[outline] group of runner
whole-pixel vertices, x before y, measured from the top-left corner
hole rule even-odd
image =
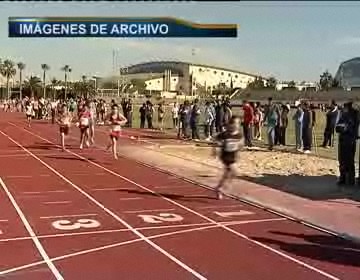
[[[60,140],[63,151],[66,149],[65,140],[70,131],[71,126],[74,124],[80,129],[80,148],[89,147],[94,144],[94,135],[97,116],[97,107],[94,101],[88,100],[79,100],[75,107],[73,101],[66,102],[57,102],[56,122],[59,126]],[[239,117],[233,116],[228,123],[226,128],[223,132],[219,133],[215,139],[218,144],[215,148],[219,147],[220,151],[219,156],[224,166],[224,173],[219,183],[215,189],[218,200],[222,198],[222,192],[225,182],[231,179],[235,176],[234,165],[237,161],[239,151],[244,144],[243,134],[240,129],[241,126]],[[102,117],[104,124],[110,126],[110,134],[109,132],[110,141],[106,148],[108,151],[111,147],[114,159],[118,159],[117,152],[117,143],[121,133],[121,129],[127,122],[126,117],[120,112],[119,107],[113,100],[111,104],[111,109],[109,113]],[[29,126],[34,115],[31,101],[26,101],[25,110]],[[219,155],[214,148],[215,156]]]
[[[75,101],[71,100],[67,102],[61,101],[56,101],[54,105],[55,115],[55,121],[59,126],[60,140],[63,151],[66,149],[65,140],[70,131],[70,128],[74,125],[80,129],[80,143],[79,148],[89,147],[95,143],[95,127],[97,116],[96,103],[91,100],[79,100],[75,107],[73,105]],[[127,120],[119,110],[119,106],[114,102],[112,102],[110,112],[102,118],[104,124],[110,127],[110,134],[109,132],[110,141],[107,147],[107,150],[112,149],[113,158],[117,159],[117,143],[121,133],[121,127],[126,124]],[[34,113],[33,102],[30,100],[26,100],[25,105],[25,112],[29,128],[31,126],[31,122],[34,117]]]

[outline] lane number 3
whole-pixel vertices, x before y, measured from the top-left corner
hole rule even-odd
[[[62,220],[54,221],[52,224],[53,227],[60,230],[74,230],[82,228],[95,228],[100,226],[100,224],[98,221],[90,219],[79,219],[74,223],[68,220]]]
[[[171,222],[175,222],[182,221],[183,219],[183,217],[179,215],[170,213],[161,213],[156,216],[157,215],[137,215],[145,221],[143,222],[152,223],[156,224],[154,223]]]

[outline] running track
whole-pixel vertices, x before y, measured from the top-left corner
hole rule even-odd
[[[56,146],[58,130],[56,126],[35,122],[30,130],[26,128],[22,119],[15,115],[0,113],[0,279],[53,279],[202,279],[275,280],[360,279],[360,246],[231,199],[215,200],[214,193],[198,186],[124,158],[114,161],[111,156],[98,148],[79,151],[77,140],[69,138],[70,149],[64,153]],[[99,128],[96,143],[104,145],[108,136]],[[73,129],[70,134],[78,138],[77,130]],[[123,140],[123,144],[135,144],[128,140]]]

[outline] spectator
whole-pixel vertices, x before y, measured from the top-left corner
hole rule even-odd
[[[302,135],[303,145],[303,149],[305,154],[311,153],[312,145],[312,141],[313,123],[314,125],[313,118],[313,113],[308,102],[307,101],[304,105],[304,111],[302,123]]]
[[[131,128],[132,126],[133,109],[133,106],[131,98],[130,100],[129,98],[126,104],[126,112],[125,117],[127,120],[127,127]]]
[[[336,131],[339,135],[338,154],[340,177],[337,185],[345,185],[343,184],[354,185],[355,183],[355,161],[354,161],[356,150],[356,139],[358,138],[359,118],[359,112],[352,107],[352,102],[347,102],[349,103],[344,104],[344,107],[340,115],[338,123],[336,125]]]
[[[190,113],[191,115],[190,105],[188,101],[186,100],[182,106],[180,113],[180,117],[181,133],[180,137],[183,138],[187,139],[189,138],[188,131],[190,124]]]
[[[149,129],[153,129],[153,119],[154,109],[152,104],[149,100],[147,101],[146,102],[146,111],[145,109],[146,115],[147,125]]]
[[[252,147],[252,126],[254,118],[254,112],[253,107],[247,102],[249,101],[244,100],[243,103],[243,129],[245,142],[245,146],[250,147]]]
[[[145,127],[146,113],[146,103],[143,103],[139,110],[140,118],[140,128],[144,128]]]
[[[199,126],[200,116],[201,112],[198,103],[198,99],[195,99],[194,102],[193,106],[191,110],[191,115],[190,122],[192,133],[192,139],[196,141],[200,140],[199,131]]]
[[[268,104],[266,109],[265,118],[264,118],[267,125],[268,150],[273,150],[275,138],[275,128],[278,122],[280,113],[278,108],[277,105],[272,103],[272,97],[268,98]]]
[[[334,136],[336,121],[338,119],[339,111],[337,106],[334,100],[331,103],[330,107],[326,115],[326,121],[324,133],[324,138],[323,142],[322,147],[326,148],[333,147],[334,145]]]
[[[212,125],[215,118],[214,112],[210,102],[208,100],[205,105],[204,118],[205,133],[206,141],[210,141],[212,134],[211,129],[212,131]]]
[[[254,115],[254,138],[258,140],[261,140],[261,133],[263,122],[263,111],[262,113],[260,102],[256,102],[255,106]]]
[[[216,103],[215,108],[216,116],[215,125],[217,134],[218,133],[222,132],[222,124],[224,116],[224,112],[221,102],[220,104],[220,100],[217,100]]]
[[[282,106],[281,117],[280,134],[280,145],[286,146],[286,131],[288,124],[288,114],[290,110],[290,105],[288,104]]]
[[[296,101],[295,104],[296,109],[295,113],[293,117],[295,130],[295,135],[296,147],[297,151],[301,151],[302,146],[303,148],[302,133],[302,129],[303,115],[304,115],[301,103],[300,101]]]
[[[172,115],[173,124],[173,128],[177,129],[178,128],[179,120],[179,108],[177,102],[174,102],[174,104],[171,111]]]
[[[164,119],[165,111],[164,109],[163,102],[160,102],[158,105],[158,116],[159,130],[163,131]]]

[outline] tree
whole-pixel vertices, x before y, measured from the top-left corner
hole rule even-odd
[[[85,75],[83,75],[81,80],[77,82],[75,82],[73,87],[75,92],[78,93],[80,93],[80,96],[86,99],[93,97],[96,95],[96,90],[93,83],[90,82]]]
[[[139,94],[143,94],[145,92],[146,88],[146,84],[144,80],[140,79],[133,79],[130,81],[131,83],[138,92]]]
[[[288,82],[288,88],[293,89],[297,86],[296,85],[295,81],[292,80]]]
[[[277,84],[277,81],[275,77],[270,77],[267,82],[267,87],[270,88],[275,89]]]
[[[24,68],[25,70],[26,65],[24,63],[20,62],[18,63],[17,64],[18,69],[19,71],[19,75],[20,91],[20,100],[22,100],[22,95],[23,85],[23,81],[22,76]]]
[[[6,59],[1,66],[0,70],[2,75],[6,78],[7,92],[7,99],[11,98],[10,97],[10,79],[11,79],[16,75],[16,71],[15,64],[13,61]]]
[[[30,91],[30,96],[33,97],[34,97],[34,93],[37,92],[38,89],[41,88],[41,80],[40,78],[35,76],[31,76],[28,80],[25,81],[25,85],[24,85],[26,89]]]
[[[265,87],[264,85],[264,81],[263,81],[262,77],[255,77],[255,78],[252,82],[251,81],[248,85],[249,88],[254,89],[261,89]]]
[[[52,78],[51,80],[51,84],[53,96],[53,100],[57,99],[56,98],[55,93],[56,93],[55,86],[60,85],[60,81],[55,78]]]
[[[323,90],[327,91],[332,87],[333,83],[333,78],[331,74],[330,74],[327,69],[323,74],[320,75],[320,79],[319,83],[320,85],[320,89]]]
[[[51,68],[46,64],[41,64],[41,68],[43,71],[43,97],[46,98],[46,72]]]
[[[70,66],[68,65],[66,65],[60,69],[63,71],[64,71],[64,75],[65,87],[64,97],[65,101],[67,97],[67,91],[68,83],[67,85],[68,79],[68,74],[71,73],[72,70]]]

